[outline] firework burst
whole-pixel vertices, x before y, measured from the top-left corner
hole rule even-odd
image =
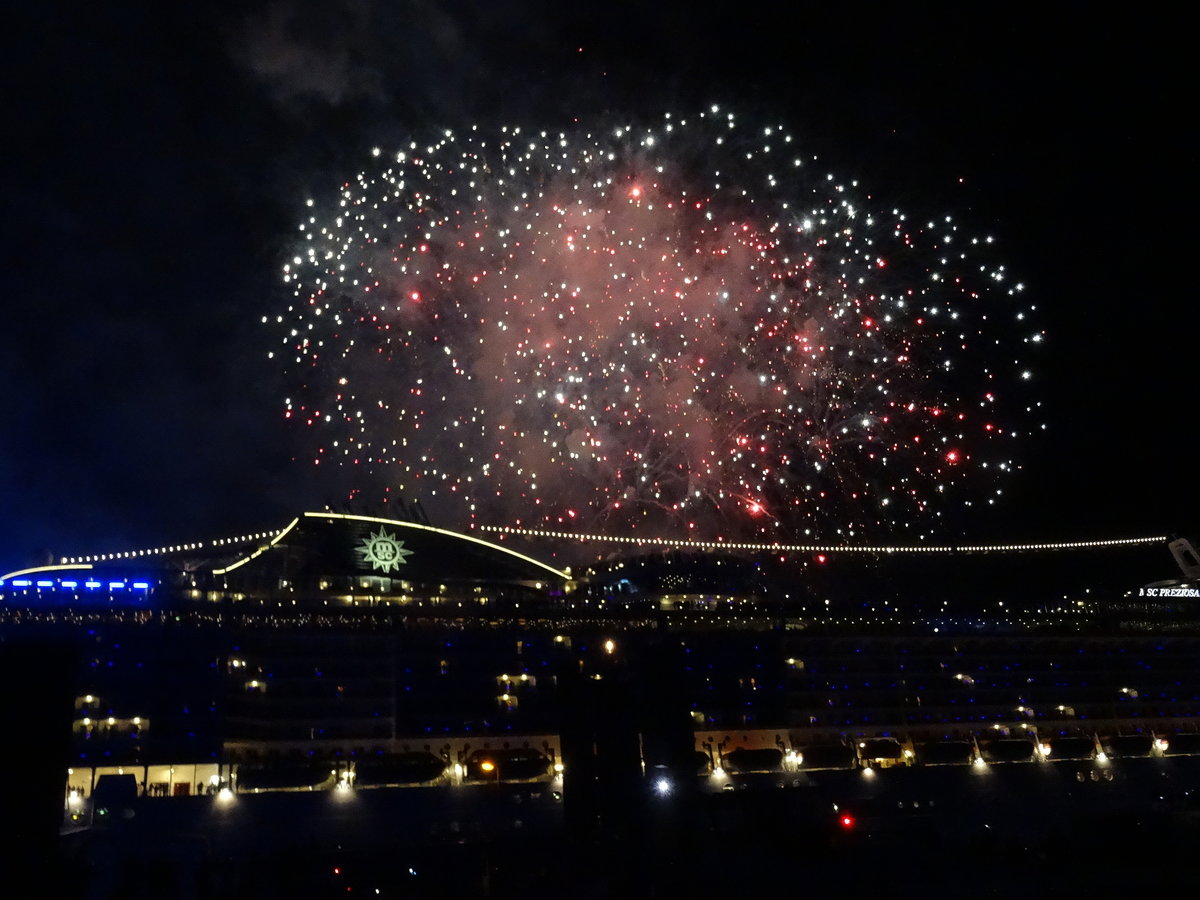
[[[844,537],[903,526],[925,531],[948,505],[992,501],[1013,462],[1014,437],[1031,426],[1024,355],[1042,338],[1005,267],[990,260],[991,239],[966,235],[949,216],[918,223],[822,170],[781,127],[752,125],[713,108],[693,117],[666,116],[659,124],[561,132],[476,128],[382,153],[328,205],[313,203],[283,277],[293,292],[287,311],[274,318],[291,387],[285,415],[309,427],[315,464],[348,467],[358,488],[370,483],[427,499],[456,524],[517,524],[695,536]]]

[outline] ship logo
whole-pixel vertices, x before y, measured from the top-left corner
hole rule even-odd
[[[362,555],[362,564],[370,563],[372,571],[381,571],[385,574],[398,569],[401,565],[406,564],[408,556],[412,555],[413,551],[406,549],[403,542],[381,527],[378,531],[363,539],[363,545],[357,548],[357,552]]]

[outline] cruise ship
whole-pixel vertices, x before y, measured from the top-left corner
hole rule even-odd
[[[520,891],[516,870],[565,879],[559,845],[676,848],[754,841],[775,846],[772,822],[835,860],[870,841],[915,850],[1002,835],[1043,849],[1114,809],[1192,822],[1200,776],[1200,566],[1189,540],[1162,538],[1053,545],[929,548],[634,547],[570,569],[544,562],[520,536],[459,534],[419,522],[322,510],[260,534],[59,560],[0,578],[0,636],[20,703],[43,733],[20,762],[46,774],[36,797],[73,885],[95,885],[174,859],[157,884],[231,897],[296,849],[313,852],[299,868],[327,888],[470,897]],[[383,853],[407,853],[413,874],[377,864]],[[255,896],[292,896],[279,879]],[[359,875],[326,878],[348,858]],[[214,866],[233,882],[195,880]],[[754,856],[762,878],[774,865]]]

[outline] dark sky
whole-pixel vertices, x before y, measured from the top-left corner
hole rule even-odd
[[[1037,299],[1050,340],[1038,370],[1050,428],[1022,448],[1025,468],[992,518],[963,525],[965,540],[1115,537],[1197,532],[1200,480],[1194,474],[1198,305],[1189,280],[1195,77],[1184,22],[1148,13],[1106,16],[1093,4],[864,4],[663,4],[383,2],[202,3],[189,10],[148,2],[28,5],[6,16],[5,314],[0,340],[0,572],[31,563],[43,552],[81,554],[215,537],[282,525],[296,512],[338,499],[308,465],[292,460],[295,435],[282,419],[280,372],[265,356],[272,336],[260,324],[287,296],[277,275],[308,192],[326,190],[358,170],[370,146],[392,146],[415,132],[485,121],[547,124],[693,109],[716,101],[781,120],[831,167],[905,208],[944,211],[1003,238],[1007,261]]]

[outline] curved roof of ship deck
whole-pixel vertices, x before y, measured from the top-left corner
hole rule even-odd
[[[297,580],[326,576],[386,576],[419,582],[444,581],[530,582],[562,583],[568,574],[524,554],[478,538],[414,522],[376,517],[325,512],[310,512],[298,517],[265,543],[240,558],[212,569],[212,575],[230,577],[284,577]]]

